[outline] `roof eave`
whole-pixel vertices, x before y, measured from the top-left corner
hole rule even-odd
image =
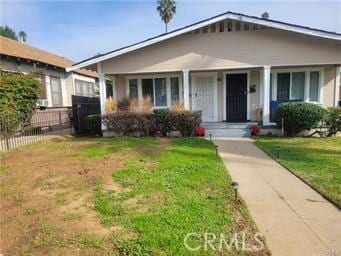
[[[135,44],[129,47],[124,48],[120,50],[115,51],[78,63],[66,68],[67,73],[68,72],[94,64],[117,56],[142,48],[177,36],[184,34],[223,20],[228,19],[236,20],[251,23],[275,28],[288,31],[329,39],[337,40],[341,40],[341,35],[326,32],[292,25],[276,21],[275,21],[253,17],[241,14],[231,13],[229,12],[210,19],[199,22],[187,27],[162,35],[140,43]]]

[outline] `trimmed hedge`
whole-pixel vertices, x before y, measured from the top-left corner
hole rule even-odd
[[[330,107],[329,109],[328,107],[328,112],[325,117],[325,122],[328,127],[328,132],[327,136],[329,137],[334,135],[338,132],[341,131],[341,107]]]
[[[110,130],[125,136],[131,135],[135,133],[139,133],[139,135],[148,135],[153,136],[158,133],[164,136],[173,131],[179,131],[183,137],[193,136],[195,131],[199,126],[201,122],[201,111],[179,111],[159,110],[155,110],[152,112],[119,112],[102,115],[102,123]]]
[[[309,130],[317,126],[319,122],[321,122],[326,112],[326,110],[320,106],[312,103],[298,102],[289,102],[287,103],[283,103],[279,105],[276,111],[275,116],[275,121],[278,126],[282,126],[282,118],[284,123],[283,122],[284,129],[289,136],[293,136],[300,132],[305,130]]]

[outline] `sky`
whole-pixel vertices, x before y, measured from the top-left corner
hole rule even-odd
[[[91,1],[87,0],[69,1],[65,0],[53,1],[23,1],[6,1],[0,0],[0,19],[1,25],[7,24],[17,31],[24,30],[28,36],[28,44],[77,61],[94,56],[99,53],[104,53],[148,38],[163,33],[165,28],[156,10],[156,1],[140,0],[119,1],[113,0]],[[341,0],[335,1],[253,1],[203,0],[199,1],[189,0],[176,0],[177,11],[169,26],[169,31],[216,15],[228,11],[237,12],[250,15],[259,16],[266,10],[272,19],[341,33]]]

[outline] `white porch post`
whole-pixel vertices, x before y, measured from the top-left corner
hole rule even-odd
[[[271,67],[269,66],[264,66],[263,69],[263,80],[262,78],[263,86],[263,95],[263,125],[269,125],[270,123],[270,78],[271,70],[270,72]]]
[[[113,95],[113,99],[116,101],[117,101],[116,88],[116,77],[114,76],[112,76],[112,89],[113,93],[112,91]]]
[[[106,75],[102,73],[101,63],[99,62],[97,65],[97,71],[99,76],[100,98],[101,115],[105,114],[105,109],[106,91],[105,76]],[[105,130],[106,128],[102,123],[102,130]]]
[[[335,90],[334,102],[334,106],[337,107],[338,105],[338,101],[341,100],[339,97],[340,93],[340,89],[341,83],[340,85],[341,81],[340,83],[341,77],[341,66],[337,66],[336,69],[335,84],[335,88],[334,92]]]
[[[185,69],[187,70],[183,70],[183,89],[184,93],[183,97],[184,105],[185,109],[189,109],[189,70]]]

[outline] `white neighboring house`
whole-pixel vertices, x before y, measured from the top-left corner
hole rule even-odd
[[[71,95],[90,96],[99,96],[98,77],[96,72],[85,69],[77,69],[70,72],[66,72],[65,68],[73,64],[74,62],[68,59],[31,46],[2,36],[0,36],[0,70],[2,71],[30,73],[34,69],[39,75],[39,79],[41,83],[41,93],[38,105],[50,108],[72,107]]]

